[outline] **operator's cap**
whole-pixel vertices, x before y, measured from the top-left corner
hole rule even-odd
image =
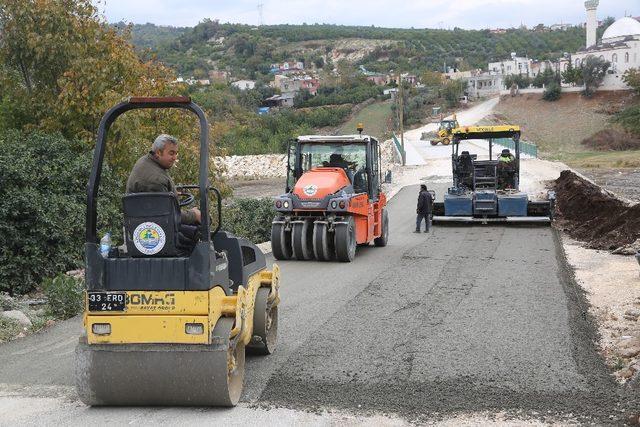
[[[461,155],[468,155],[470,154],[469,151],[463,151],[462,150]]]
[[[510,150],[505,148],[505,149],[502,150],[501,154],[510,154]]]

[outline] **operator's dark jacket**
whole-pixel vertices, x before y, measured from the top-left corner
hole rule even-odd
[[[154,153],[150,152],[138,159],[133,168],[128,179],[126,189],[126,193],[161,192],[169,192],[177,194],[176,186],[166,170],[157,162]],[[195,224],[196,222],[194,213],[190,211],[181,211],[181,223],[186,224]]]
[[[417,213],[424,214],[429,214],[432,212],[433,200],[432,194],[425,190],[421,190],[419,194],[417,206]]]

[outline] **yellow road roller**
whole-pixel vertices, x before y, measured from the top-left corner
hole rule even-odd
[[[86,405],[235,406],[242,393],[245,366],[245,352],[266,356],[274,351],[277,337],[279,294],[279,270],[276,264],[268,271],[263,253],[251,242],[221,230],[222,212],[220,193],[208,184],[208,122],[202,109],[186,97],[132,98],[111,108],[103,117],[99,127],[91,173],[87,189],[85,299],[84,330],[76,349],[75,368],[77,393]],[[200,127],[199,184],[178,188],[176,193],[135,193],[123,195],[123,207],[125,244],[119,247],[100,247],[97,234],[97,199],[106,141],[110,126],[118,116],[130,110],[172,108],[188,110],[198,116]],[[193,230],[186,230],[180,222],[180,208],[199,201],[202,222]],[[217,224],[212,231],[209,206],[213,194],[217,195]]]

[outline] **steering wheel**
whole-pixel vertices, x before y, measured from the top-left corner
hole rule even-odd
[[[180,207],[185,207],[193,203],[195,199],[194,195],[188,191],[184,190],[198,189],[200,187],[196,185],[179,185],[181,186],[176,186],[178,199],[178,203]]]

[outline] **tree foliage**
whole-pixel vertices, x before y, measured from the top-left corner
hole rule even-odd
[[[12,293],[23,293],[31,290],[45,278],[81,266],[84,237],[83,226],[85,218],[86,190],[92,158],[92,151],[85,144],[68,140],[59,135],[47,135],[39,132],[28,134],[17,131],[0,132],[0,235],[0,290]],[[98,210],[98,229],[102,232],[109,230],[116,237],[120,228],[121,189],[110,168],[106,166],[102,171]]]
[[[559,84],[561,79],[559,75],[550,68],[546,68],[543,72],[537,74],[534,78],[531,83],[535,87],[540,88],[549,86],[550,84],[555,83]]]
[[[585,87],[583,94],[588,97],[592,96],[600,85],[601,85],[611,64],[611,63],[601,58],[590,55],[585,60],[581,68],[582,72],[582,77]]]
[[[580,67],[576,68],[573,65],[571,61],[568,64],[567,68],[561,75],[564,82],[568,84],[583,85],[582,69]]]
[[[629,107],[628,107],[614,117],[614,121],[618,123],[623,126],[626,130],[640,136],[640,105],[634,105]]]
[[[559,100],[561,96],[561,85],[557,81],[553,81],[549,83],[544,92],[542,99],[546,101],[550,101],[551,102]]]
[[[79,137],[88,140],[94,135],[101,116],[108,108],[127,95],[158,95],[168,92],[169,70],[155,63],[143,63],[137,56],[132,45],[113,28],[104,23],[90,0],[5,0],[0,7],[0,25],[3,34],[0,40],[0,63],[5,72],[0,82],[0,88],[3,94],[2,123],[12,123],[16,129],[39,129],[52,132],[61,132],[68,137]]]
[[[504,83],[507,88],[511,88],[515,84],[518,88],[522,89],[527,88],[531,85],[531,80],[528,76],[524,75],[517,75],[509,75],[504,78]]]
[[[623,76],[623,81],[634,90],[636,94],[640,95],[640,69],[636,68],[633,68],[626,71]]]

